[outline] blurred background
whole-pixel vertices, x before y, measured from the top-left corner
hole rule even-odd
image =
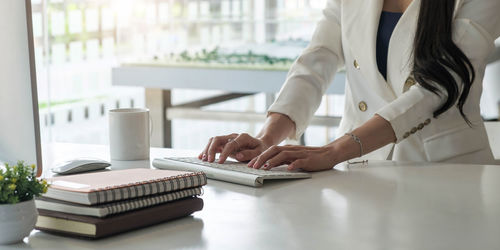
[[[282,51],[287,58],[294,59],[307,44],[327,0],[32,0],[33,17],[39,98],[41,130],[43,142],[67,142],[101,144],[108,144],[107,110],[120,107],[145,107],[145,89],[136,87],[120,87],[111,85],[111,69],[126,61],[149,59],[161,60],[167,56],[204,50],[211,51],[217,48],[259,50],[263,55],[279,48],[296,48]],[[173,121],[173,148],[198,149],[204,145],[210,136],[235,132],[257,133],[261,125],[238,122],[221,122],[178,119]],[[266,112],[266,97],[263,93],[209,106],[207,110],[220,110]],[[322,145],[334,139],[335,127],[310,127],[306,133],[305,141],[309,145]],[[343,111],[343,95],[331,95],[324,97],[317,114],[341,116]],[[483,101],[485,118],[498,119],[498,86],[485,87],[486,97]],[[221,94],[217,91],[174,89],[172,99],[173,104],[199,98]],[[498,62],[491,81],[498,81],[500,72]]]

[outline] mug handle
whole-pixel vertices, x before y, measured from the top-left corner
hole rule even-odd
[[[149,120],[150,124],[150,129],[149,127],[150,133],[150,140],[151,140],[153,133],[153,129],[154,129],[153,125],[153,121],[150,114],[148,113]]]

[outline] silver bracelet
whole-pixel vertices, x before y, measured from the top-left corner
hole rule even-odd
[[[362,157],[363,155],[363,146],[361,141],[359,137],[351,133],[347,133],[344,135],[347,135],[351,137],[355,142],[359,144],[360,148],[360,156],[358,157]]]

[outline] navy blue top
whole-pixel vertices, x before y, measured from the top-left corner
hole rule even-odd
[[[376,56],[377,64],[379,71],[387,81],[387,66],[388,48],[390,39],[394,29],[399,20],[403,13],[398,13],[382,11],[379,24],[378,29],[376,44]]]

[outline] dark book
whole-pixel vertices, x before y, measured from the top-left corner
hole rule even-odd
[[[156,206],[103,218],[70,214],[47,210],[42,209],[38,209],[39,216],[35,228],[39,230],[69,236],[82,237],[96,239],[145,227],[171,220],[187,216],[203,209],[203,199],[192,197],[171,202]]]
[[[38,197],[35,199],[36,207],[39,209],[49,210],[58,212],[97,217],[103,217],[126,212],[165,203],[184,198],[201,195],[202,191],[202,187],[198,187],[194,188],[190,188],[177,191],[159,194],[133,199],[96,205],[85,205],[44,197]]]

